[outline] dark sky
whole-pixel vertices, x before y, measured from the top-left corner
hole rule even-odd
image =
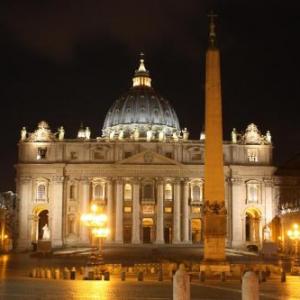
[[[45,119],[54,131],[62,124],[66,130],[66,137],[75,137],[81,121],[92,128],[92,137],[100,135],[105,115],[113,101],[130,87],[133,71],[137,68],[139,51],[145,52],[146,65],[151,73],[154,88],[172,103],[178,115],[182,127],[188,127],[193,138],[198,138],[203,124],[204,76],[204,62],[207,43],[207,13],[212,9],[219,14],[217,30],[222,59],[222,83],[225,139],[229,139],[232,128],[242,131],[251,122],[256,123],[263,132],[270,130],[274,141],[275,163],[279,164],[300,151],[299,93],[300,53],[299,39],[300,23],[300,4],[296,1],[259,1],[237,0],[209,1],[193,0],[181,1],[171,0],[69,1],[23,1],[1,1],[0,8],[0,63],[1,81],[0,94],[1,104],[0,191],[14,190],[14,165],[17,160],[17,144],[21,127],[26,126],[31,132],[39,121]]]

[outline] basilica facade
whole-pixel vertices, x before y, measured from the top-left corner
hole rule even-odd
[[[16,182],[19,199],[19,228],[17,248],[21,250],[29,249],[42,238],[44,225],[48,225],[51,244],[53,248],[91,245],[90,233],[80,220],[82,214],[88,212],[93,202],[101,207],[108,217],[109,234],[104,243],[111,246],[118,246],[129,244],[141,247],[149,243],[158,246],[186,245],[201,244],[203,240],[203,227],[204,151],[205,133],[197,140],[190,139],[188,129],[181,128],[175,111],[169,101],[159,95],[152,86],[150,75],[141,58],[139,67],[134,74],[132,86],[129,91],[114,102],[107,113],[101,134],[93,138],[89,127],[79,129],[77,137],[66,138],[63,126],[53,132],[45,121],[41,121],[33,132],[29,132],[23,127],[19,144],[19,153]],[[248,245],[256,245],[260,247],[264,239],[272,239],[272,221],[276,215],[278,205],[274,196],[273,176],[275,169],[272,163],[272,144],[270,132],[262,134],[255,124],[251,124],[241,132],[232,129],[231,140],[223,142],[225,183],[225,200],[227,211],[227,247],[244,248]]]

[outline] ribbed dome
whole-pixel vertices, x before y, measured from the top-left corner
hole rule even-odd
[[[103,136],[119,135],[121,131],[122,138],[129,137],[133,134],[135,134],[139,137],[146,137],[148,131],[150,130],[154,139],[162,131],[167,136],[171,136],[174,132],[180,134],[180,125],[176,113],[168,101],[155,92],[151,85],[151,80],[148,72],[145,68],[143,59],[141,59],[139,68],[135,73],[133,80],[133,87],[125,94],[116,100],[108,112],[105,119],[103,129]]]

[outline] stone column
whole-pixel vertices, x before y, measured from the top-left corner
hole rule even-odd
[[[189,209],[189,184],[187,178],[184,182],[183,191],[183,206],[182,204],[183,212],[182,226],[183,234],[183,241],[184,243],[188,243],[191,242],[189,238],[189,216],[190,218]]]
[[[245,240],[245,236],[244,238],[243,233],[245,230],[245,222],[242,220],[246,217],[241,215],[242,210],[243,212],[244,203],[240,200],[246,198],[245,190],[245,186],[243,180],[240,178],[231,178],[232,190],[232,197],[231,201],[232,205],[231,207],[232,225],[232,234],[231,232],[232,240],[232,247],[239,248],[244,246]]]
[[[89,213],[90,191],[90,183],[87,177],[85,178],[83,178],[80,183],[81,191],[81,202],[80,206],[81,214],[88,213]],[[89,244],[90,243],[89,238],[89,230],[84,224],[80,224],[80,236],[81,242],[85,244]]]
[[[51,219],[50,236],[51,240],[51,244],[53,248],[58,247],[62,247],[63,243],[62,238],[62,234],[63,212],[63,185],[64,179],[61,175],[56,177],[52,178],[52,210],[50,211]]]
[[[181,239],[181,233],[180,226],[181,228],[180,217],[180,180],[176,179],[174,183],[174,196],[173,215],[173,243],[180,243]]]
[[[30,202],[31,203],[33,199],[32,190],[32,181],[31,177],[21,177],[17,182],[17,191],[19,195],[19,233],[17,246],[18,250],[24,250],[29,249],[30,245],[30,237],[27,233],[31,231],[31,228],[27,228],[29,227],[29,223],[28,221],[31,214],[31,213],[28,206]]]
[[[116,223],[115,230],[115,242],[118,243],[123,243],[123,182],[121,178],[118,178],[116,182],[116,214],[115,212],[116,220],[115,218]]]
[[[139,244],[140,242],[140,184],[138,180],[135,180],[133,183],[133,201],[132,220],[132,243],[135,244]]]
[[[274,210],[273,205],[273,199],[272,195],[273,187],[273,183],[271,179],[270,178],[266,178],[265,180],[264,178],[265,192],[265,221],[266,225],[270,223],[275,216],[276,214],[276,210]]]
[[[107,208],[106,213],[108,218],[107,223],[107,224],[109,231],[108,235],[106,239],[107,242],[112,242],[113,238],[113,232],[114,228],[113,223],[113,216],[114,218],[113,211],[113,181],[110,179],[107,183]]]
[[[157,183],[157,190],[156,209],[156,239],[155,243],[160,244],[164,244],[164,197],[164,187],[162,179],[159,179]]]

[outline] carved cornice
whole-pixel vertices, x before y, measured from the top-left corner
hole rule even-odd
[[[53,176],[52,178],[52,182],[57,183],[63,183],[64,181],[64,177],[62,176]]]
[[[272,187],[274,183],[272,178],[264,178],[263,181],[266,187]]]
[[[80,182],[84,184],[90,184],[91,180],[91,177],[86,176],[82,176],[81,178],[80,176]]]
[[[238,177],[235,177],[230,179],[233,185],[240,185],[244,183],[244,180],[243,179]]]
[[[19,183],[22,184],[27,184],[31,182],[32,181],[32,177],[28,176],[22,176],[18,178],[17,177],[17,181],[21,182]]]

